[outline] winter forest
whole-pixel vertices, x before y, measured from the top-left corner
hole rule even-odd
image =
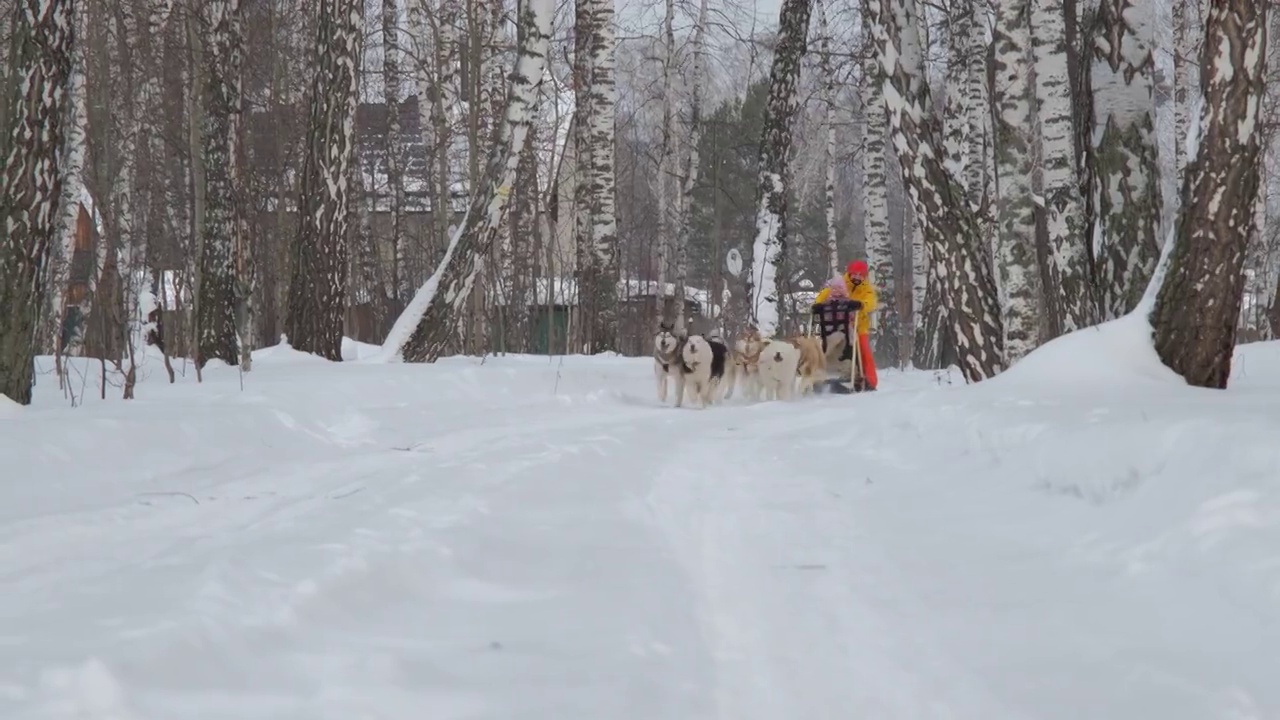
[[[250,367],[250,350],[277,344],[338,361],[343,337],[383,346],[386,355],[416,363],[456,354],[646,354],[659,319],[734,333],[750,325],[767,335],[792,331],[804,318],[816,290],[854,256],[868,259],[882,302],[872,340],[882,367],[959,368],[969,383],[992,377],[1050,339],[1128,314],[1149,294],[1155,346],[1165,364],[1196,386],[1225,387],[1236,343],[1271,338],[1280,326],[1280,157],[1272,114],[1280,69],[1266,3],[1244,0],[793,0],[755,5],[739,0],[301,0],[6,0],[0,26],[4,244],[0,254],[0,394],[30,402],[34,356],[95,357],[131,397],[136,360],[145,345],[161,349],[171,379],[178,358]]]

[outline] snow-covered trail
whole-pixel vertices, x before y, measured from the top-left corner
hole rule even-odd
[[[432,367],[326,363],[264,350],[242,392],[234,372],[213,370],[201,386],[148,379],[138,400],[66,409],[47,386],[34,408],[0,416],[0,455],[8,468],[0,486],[0,717],[125,719],[388,718],[775,720],[782,718],[1266,718],[1280,715],[1280,546],[1279,345],[1241,363],[1255,372],[1227,402],[1158,385],[1046,389],[1023,373],[978,389],[940,386],[930,374],[885,373],[885,390],[873,395],[680,411],[656,407],[647,361],[609,358],[449,360]]]

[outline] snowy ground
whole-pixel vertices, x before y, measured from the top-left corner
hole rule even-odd
[[[1123,321],[1052,343],[997,380],[967,388],[926,373],[884,372],[879,394],[691,410],[658,408],[646,359],[451,359],[434,366],[325,363],[279,347],[261,351],[242,391],[236,371],[218,367],[169,387],[158,364],[149,363],[135,402],[89,400],[74,410],[44,373],[34,408],[0,407],[0,718],[516,720],[1181,719],[1280,718],[1280,344],[1241,348],[1233,390],[1213,393],[1179,386]]]

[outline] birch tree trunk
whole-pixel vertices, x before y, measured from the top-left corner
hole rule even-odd
[[[310,113],[299,203],[299,228],[294,243],[287,332],[293,348],[336,361],[340,361],[346,296],[349,169],[353,159],[358,61],[364,16],[362,0],[317,0],[319,7],[315,50],[317,71],[311,89]]]
[[[1181,178],[1188,160],[1186,152],[1186,139],[1190,124],[1193,99],[1198,93],[1199,84],[1198,49],[1200,37],[1195,32],[1199,15],[1198,8],[1191,4],[1201,0],[1173,0],[1172,5],[1174,38],[1175,159],[1175,173]]]
[[[575,63],[576,118],[574,124],[577,171],[575,175],[575,244],[577,257],[579,309],[582,322],[582,340],[588,354],[617,350],[618,319],[617,306],[618,271],[614,165],[616,89],[613,74],[614,24],[613,0],[577,0]]]
[[[995,189],[994,142],[991,97],[987,63],[988,45],[986,38],[985,22],[970,21],[967,26],[970,32],[966,57],[968,70],[966,80],[968,89],[967,108],[969,116],[969,128],[965,183],[970,202],[977,210],[985,232],[993,238],[995,233],[987,227],[990,223],[990,206],[994,203]],[[984,21],[988,13],[983,8],[980,16]]]
[[[880,357],[900,358],[911,343],[901,341],[901,323],[896,300],[896,276],[893,261],[893,246],[889,226],[888,199],[888,171],[885,147],[888,125],[884,95],[883,74],[873,46],[864,61],[863,83],[860,89],[865,125],[861,140],[861,155],[864,169],[862,195],[865,244],[869,265],[874,271],[880,294],[886,300],[879,311],[879,326],[873,350]],[[864,18],[873,18],[870,8],[863,6]]]
[[[666,0],[663,24],[663,44],[664,50],[662,88],[662,106],[661,135],[657,173],[657,200],[658,210],[657,227],[656,280],[660,311],[666,321],[684,327],[683,303],[675,300],[668,311],[665,299],[665,289],[673,256],[679,252],[675,245],[678,183],[677,179],[674,118],[676,97],[674,92],[675,56],[674,22],[675,10],[674,0]]]
[[[1096,324],[1097,307],[1087,245],[1089,241],[1075,150],[1075,135],[1064,5],[1063,0],[1031,0],[1032,47],[1036,80],[1035,95],[1038,105],[1043,190],[1048,238],[1047,279],[1058,302],[1046,303],[1060,317],[1052,318],[1052,325],[1065,333]]]
[[[793,119],[799,104],[797,86],[806,45],[812,0],[784,0],[781,7],[777,40],[773,60],[760,148],[759,183],[756,195],[756,222],[751,274],[747,281],[752,324],[766,339],[777,333],[783,304],[777,277],[785,262],[787,234],[787,175],[793,128]]]
[[[488,157],[484,188],[476,188],[463,223],[454,234],[439,266],[418,292],[392,329],[384,346],[384,358],[399,357],[407,362],[433,362],[440,357],[463,314],[481,262],[498,234],[503,212],[509,198],[534,116],[538,94],[546,67],[554,9],[554,0],[524,0],[519,17],[520,34],[518,58],[511,76],[505,113],[498,139]]]
[[[819,67],[822,78],[822,124],[825,131],[825,140],[823,152],[824,186],[824,214],[828,263],[828,274],[833,277],[840,273],[840,260],[836,224],[835,201],[835,154],[836,150],[835,105],[836,84],[830,48],[830,28],[827,11],[828,0],[817,0],[819,29],[820,61]],[[696,88],[693,102],[698,102]]]
[[[203,0],[200,16],[204,40],[203,55],[206,104],[201,133],[201,146],[205,171],[205,194],[204,213],[201,219],[203,242],[200,257],[200,293],[197,322],[197,363],[202,368],[210,359],[218,359],[230,365],[238,365],[239,357],[236,306],[237,249],[241,246],[241,209],[238,202],[243,195],[243,183],[238,161],[238,120],[241,104],[238,79],[241,0]]]
[[[62,164],[63,183],[60,195],[56,234],[57,242],[51,250],[51,266],[48,271],[52,333],[59,356],[64,349],[64,334],[67,305],[67,288],[75,247],[77,224],[83,198],[87,197],[85,178],[88,115],[86,89],[86,58],[84,32],[87,13],[82,3],[76,7],[73,20],[76,40],[71,49],[73,66],[68,88],[69,123],[66,127],[65,147]],[[92,223],[96,209],[90,204],[86,209]]]
[[[1157,237],[1161,213],[1158,155],[1154,124],[1152,34],[1154,10],[1146,0],[1101,0],[1093,46],[1092,82],[1094,115],[1093,176],[1097,187],[1099,235],[1102,243],[1097,260],[1102,319],[1112,319],[1130,312],[1139,302],[1153,274],[1161,250]]]
[[[922,224],[932,267],[941,281],[941,299],[955,334],[957,361],[966,380],[976,382],[993,376],[1003,369],[1003,334],[996,290],[990,268],[986,265],[980,224],[965,199],[963,188],[944,168],[940,121],[933,113],[929,89],[925,79],[923,51],[915,3],[911,0],[876,0],[871,3],[875,16],[872,26],[884,79],[885,93],[895,147],[898,151],[903,179]]]
[[[1266,74],[1267,5],[1253,0],[1212,0],[1206,26],[1201,82],[1204,100],[1198,155],[1188,166],[1182,188],[1183,203],[1168,269],[1151,314],[1155,348],[1161,360],[1193,386],[1224,389],[1228,384],[1241,304],[1246,248],[1255,223],[1255,203],[1261,180],[1260,164],[1262,131],[1259,121]]]
[[[384,102],[388,113],[387,128],[384,140],[384,152],[386,157],[389,209],[391,224],[389,241],[392,252],[391,276],[392,280],[391,306],[398,310],[407,301],[410,292],[407,248],[405,240],[404,219],[405,190],[403,167],[403,146],[400,107],[402,78],[399,30],[399,4],[397,0],[382,0],[382,18]],[[374,302],[385,302],[385,298],[376,298]]]
[[[1032,179],[1035,156],[1032,139],[1032,112],[1033,90],[1027,70],[1031,63],[1031,5],[1029,0],[1001,0],[996,23],[996,91],[998,110],[996,122],[998,251],[996,263],[1001,279],[999,286],[1005,362],[1014,363],[1041,344],[1041,322],[1045,308],[1036,243],[1036,208]]]
[[[970,80],[972,66],[969,55],[975,22],[973,0],[951,0],[948,13],[947,58],[945,85],[943,128],[947,170],[957,178],[968,178],[973,118],[970,108],[972,101],[973,89]]]
[[[677,320],[683,324],[685,311],[684,304],[687,269],[687,255],[693,228],[693,211],[700,170],[700,145],[703,128],[702,112],[703,90],[707,73],[706,52],[706,30],[708,22],[708,0],[700,0],[698,13],[693,34],[693,61],[690,104],[690,118],[686,130],[686,139],[689,149],[683,174],[678,220],[676,224],[677,272],[675,287],[675,301],[678,308]]]
[[[0,244],[0,308],[7,309],[0,314],[0,394],[24,405],[31,403],[33,381],[36,331],[46,291],[45,267],[55,235],[57,213],[63,177],[62,164],[67,97],[66,89],[73,67],[75,0],[19,0],[12,17],[9,65],[15,76],[11,91],[0,100],[6,107],[6,125],[0,128],[0,155],[4,160],[0,176],[0,215],[6,240]]]

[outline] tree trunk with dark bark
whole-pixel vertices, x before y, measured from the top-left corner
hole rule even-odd
[[[61,166],[68,99],[67,89],[73,65],[75,0],[20,0],[16,9],[9,12],[13,22],[8,59],[15,81],[0,101],[5,107],[5,125],[0,128],[0,155],[4,163],[0,175],[0,218],[4,235],[0,243],[0,359],[0,393],[21,404],[31,403],[36,331],[45,298],[47,278],[45,271],[51,245],[55,241],[56,219],[62,180]]]
[[[354,158],[357,73],[364,15],[363,0],[319,0],[315,74],[311,92],[309,127],[299,203],[299,228],[294,245],[287,334],[293,348],[339,362],[346,297],[349,166]]]
[[[1267,5],[1250,0],[1213,0],[1207,17],[1205,45],[1201,57],[1201,86],[1204,99],[1197,156],[1189,163],[1184,180],[1177,233],[1166,276],[1159,290],[1151,317],[1156,351],[1163,362],[1195,387],[1225,388],[1228,382],[1242,300],[1246,248],[1255,224],[1255,203],[1260,184],[1261,131],[1260,112],[1265,84],[1267,25]]]

